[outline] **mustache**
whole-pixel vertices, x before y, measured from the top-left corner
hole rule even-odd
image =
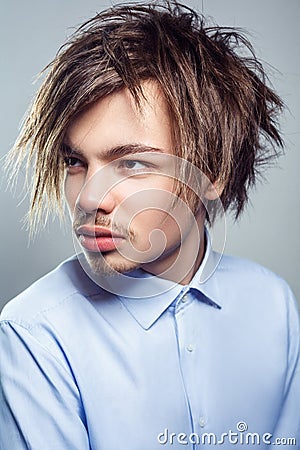
[[[128,226],[124,226],[123,224],[119,224],[115,223],[108,217],[104,216],[100,214],[88,214],[76,209],[73,221],[73,231],[76,233],[79,227],[84,225],[89,226],[99,226],[107,228],[114,233],[119,234],[134,241],[135,236],[135,232]]]

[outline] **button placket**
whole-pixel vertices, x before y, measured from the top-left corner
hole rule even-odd
[[[206,426],[206,419],[203,413],[204,411],[202,402],[204,397],[201,394],[201,373],[199,370],[199,359],[201,359],[200,332],[201,329],[195,321],[195,317],[198,313],[197,302],[193,301],[186,303],[186,298],[192,301],[193,295],[188,293],[181,298],[177,304],[177,308],[175,314],[180,363],[183,383],[190,412],[190,416],[192,431],[200,433],[201,429]]]

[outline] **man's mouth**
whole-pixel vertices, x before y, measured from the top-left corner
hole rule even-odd
[[[81,245],[87,250],[93,252],[107,252],[115,250],[125,239],[125,237],[119,233],[114,232],[110,229],[98,226],[93,226],[81,225],[76,230],[76,234]]]

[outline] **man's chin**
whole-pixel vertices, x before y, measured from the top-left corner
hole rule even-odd
[[[94,275],[103,276],[109,276],[111,277],[128,272],[130,272],[138,268],[141,264],[135,261],[127,260],[121,256],[111,255],[108,253],[102,254],[100,253],[84,252],[89,268]]]

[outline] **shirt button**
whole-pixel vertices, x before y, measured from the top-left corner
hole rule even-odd
[[[186,303],[188,299],[188,297],[186,293],[182,298],[182,300],[181,298],[182,303]]]
[[[201,416],[199,420],[199,423],[200,427],[204,427],[206,425],[206,421],[205,417]]]
[[[188,352],[193,352],[195,349],[194,345],[190,344],[186,347],[186,348]]]

